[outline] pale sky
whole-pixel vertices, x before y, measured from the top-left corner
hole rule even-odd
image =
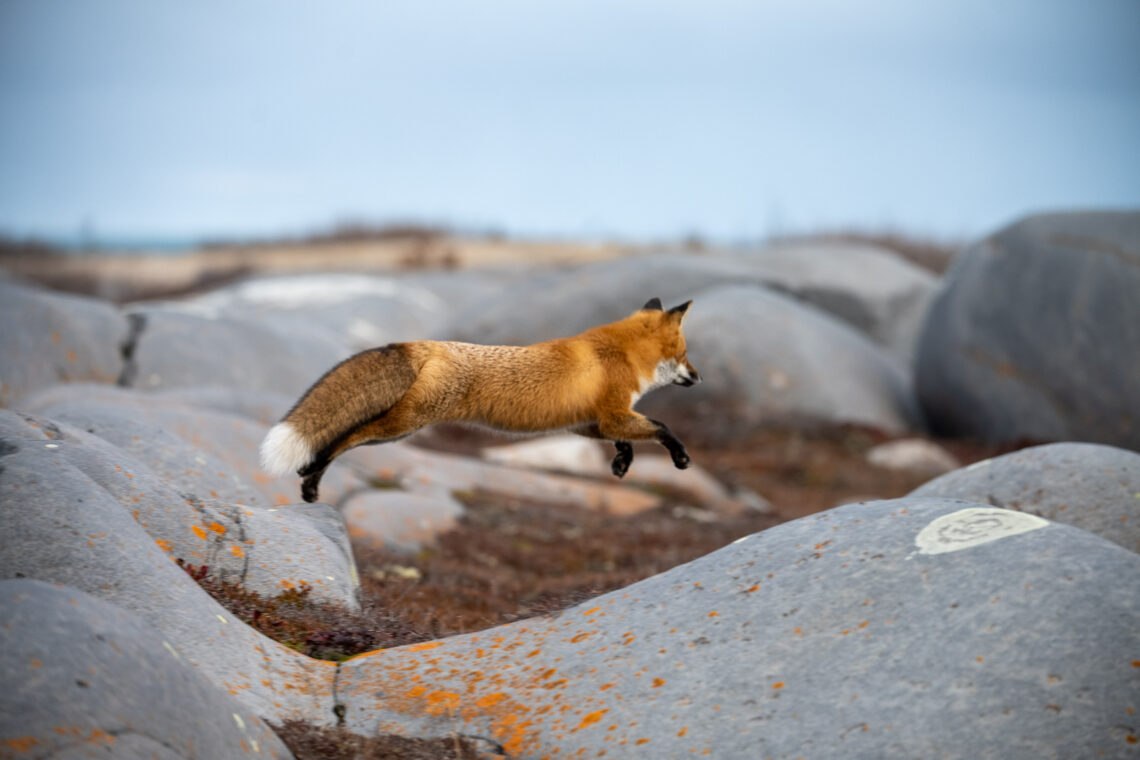
[[[0,234],[74,236],[85,224],[100,239],[238,236],[308,232],[344,219],[422,221],[536,236],[660,239],[694,232],[719,240],[755,239],[771,234],[854,228],[960,238],[979,235],[1033,210],[1140,206],[1140,3],[1135,0],[905,0],[601,1],[360,2],[112,0],[0,0]]]

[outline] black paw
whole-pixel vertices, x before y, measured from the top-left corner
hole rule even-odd
[[[682,451],[683,452],[672,452],[672,459],[674,464],[677,469],[686,469],[691,465],[691,460],[687,453]]]
[[[620,454],[612,459],[612,472],[616,477],[621,478],[627,473],[631,463],[630,459]]]
[[[308,503],[312,503],[318,500],[319,496],[318,487],[318,482],[314,482],[310,480],[306,480],[302,483],[301,494],[303,500]]]

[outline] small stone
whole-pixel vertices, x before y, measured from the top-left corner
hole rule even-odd
[[[871,464],[885,469],[903,471],[933,477],[957,469],[961,466],[955,457],[942,447],[928,440],[915,438],[891,441],[872,447],[866,454],[867,461]]]

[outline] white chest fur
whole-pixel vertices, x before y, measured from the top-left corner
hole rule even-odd
[[[678,375],[678,362],[673,359],[662,359],[657,364],[652,378],[640,378],[640,388],[631,394],[631,407],[637,403],[646,393],[672,383]]]

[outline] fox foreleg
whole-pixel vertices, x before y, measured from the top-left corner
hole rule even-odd
[[[613,461],[612,468],[615,475],[620,477],[624,475],[633,459],[632,447],[629,442],[639,440],[655,440],[667,449],[675,466],[679,469],[685,469],[692,463],[683,443],[669,430],[665,424],[631,411],[624,414],[607,417],[599,421],[598,429],[603,437],[614,441],[618,452]]]
[[[611,470],[616,477],[621,478],[626,474],[634,458],[633,447],[628,441],[620,440],[614,440],[602,433],[597,422],[576,428],[573,432],[584,437],[602,440],[609,440],[613,442],[617,452],[611,463]]]

